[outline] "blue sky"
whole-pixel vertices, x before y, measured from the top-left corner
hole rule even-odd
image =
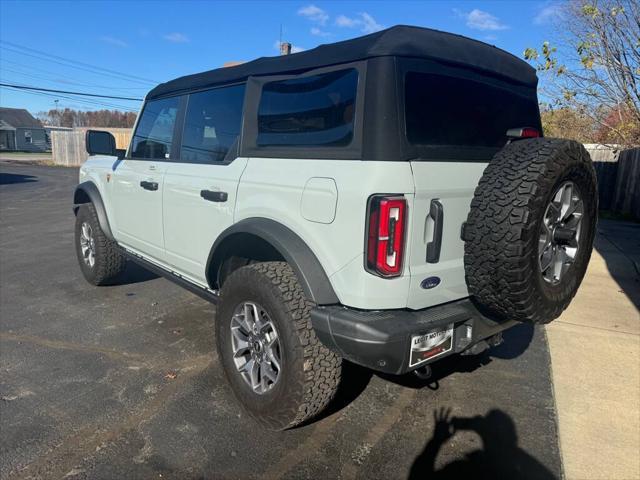
[[[218,67],[229,61],[246,61],[257,57],[276,55],[281,26],[283,40],[291,42],[296,50],[355,37],[397,24],[418,25],[457,33],[493,44],[520,57],[527,46],[538,46],[551,35],[550,24],[558,14],[558,4],[551,1],[301,1],[198,1],[84,2],[38,1],[21,2],[1,0],[0,9],[0,82],[120,96],[141,97],[157,83],[183,75]],[[141,103],[119,100],[87,100],[31,94],[0,88],[0,106],[26,108],[33,112],[54,108],[57,97],[59,107],[90,109],[120,106],[137,111]]]

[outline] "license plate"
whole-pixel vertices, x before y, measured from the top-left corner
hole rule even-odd
[[[409,368],[418,364],[440,356],[448,352],[452,349],[453,341],[453,323],[443,329],[419,335],[413,335],[411,338],[411,346],[410,351]]]

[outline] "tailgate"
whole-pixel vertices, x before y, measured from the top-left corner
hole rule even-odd
[[[461,239],[461,225],[466,221],[474,191],[482,175],[487,163],[466,162],[453,161],[447,162],[417,161],[411,163],[415,187],[415,195],[410,214],[411,222],[408,262],[411,278],[407,307],[413,309],[419,309],[463,298],[468,296],[465,280],[463,258],[465,245]],[[442,206],[442,239],[439,258],[436,263],[427,263],[427,244],[434,240],[434,219],[430,216],[431,202],[436,199]],[[431,288],[423,288],[422,281],[431,277],[439,277],[440,283]],[[437,282],[429,282],[430,286]]]

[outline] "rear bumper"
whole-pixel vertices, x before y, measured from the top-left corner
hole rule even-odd
[[[316,333],[323,344],[346,359],[365,367],[391,374],[402,374],[428,364],[449,355],[466,352],[476,353],[488,346],[486,340],[515,325],[517,321],[499,321],[493,320],[480,313],[469,299],[465,299],[418,311],[400,310],[389,310],[367,311],[351,309],[341,306],[315,307],[311,313],[311,321]],[[412,336],[427,334],[449,328],[452,325],[453,333],[450,350],[416,364],[410,365],[411,346]]]

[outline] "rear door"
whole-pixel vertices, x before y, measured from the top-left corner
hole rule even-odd
[[[175,126],[180,102],[178,96],[147,102],[140,116],[127,158],[115,163],[111,178],[113,185],[112,201],[114,212],[115,236],[119,243],[156,260],[162,260],[164,253],[164,242],[162,224],[162,201],[164,174],[171,156]]]
[[[442,75],[443,68],[436,70],[406,69],[403,75],[403,91],[407,148],[415,152],[416,158],[411,164],[415,188],[415,194],[411,214],[411,239],[409,243],[409,268],[412,275],[407,307],[417,309],[451,301],[468,296],[464,271],[464,243],[461,237],[461,229],[467,218],[475,189],[489,161],[507,142],[506,131],[512,128],[529,126],[540,130],[539,114],[535,89],[528,89],[506,84],[493,78],[484,78],[476,73],[459,71],[454,75]]]
[[[166,262],[176,270],[199,283],[206,284],[205,268],[211,247],[222,231],[232,225],[238,184],[247,163],[247,158],[237,158],[242,119],[245,84],[237,84],[190,94],[186,100],[186,108],[178,156],[170,162],[164,178],[163,201],[163,222]]]

